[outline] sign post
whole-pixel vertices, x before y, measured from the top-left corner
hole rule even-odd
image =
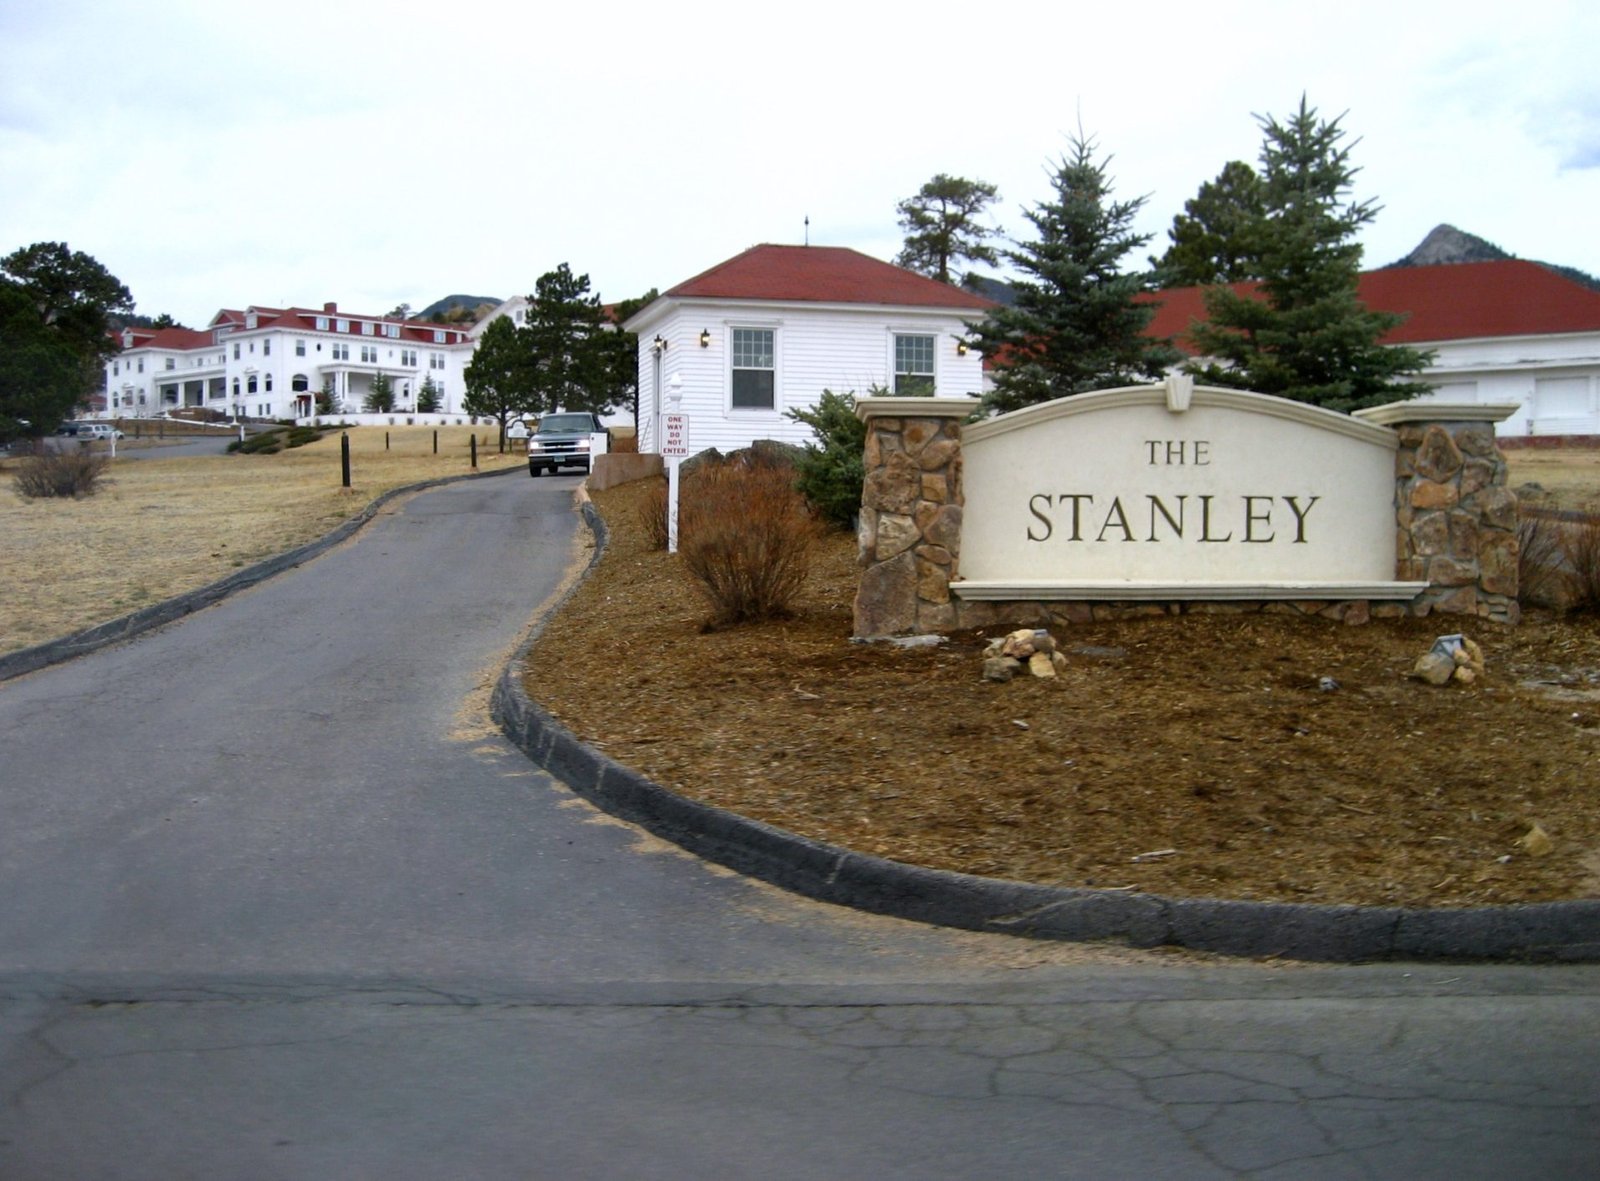
[[[667,464],[668,485],[667,524],[668,553],[677,553],[678,546],[679,468],[681,461],[689,455],[689,416],[680,412],[682,393],[682,375],[674,374],[668,384],[668,401],[673,410],[662,416],[662,430],[661,453]]]

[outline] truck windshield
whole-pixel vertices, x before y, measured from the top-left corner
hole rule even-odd
[[[536,429],[538,433],[572,433],[593,431],[593,418],[587,414],[558,414],[548,416],[540,420]]]

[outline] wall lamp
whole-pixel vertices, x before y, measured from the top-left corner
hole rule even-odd
[[[652,343],[652,347],[655,353],[659,355],[667,350],[669,342],[658,333]]]
[[[956,343],[956,351],[959,356],[965,356],[968,354],[970,347],[967,341],[963,339],[958,339]]]
[[[709,329],[703,329],[699,337],[700,348],[709,348],[711,341],[711,334]]]

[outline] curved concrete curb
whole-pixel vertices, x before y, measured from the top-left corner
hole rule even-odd
[[[831,846],[676,794],[585,745],[527,697],[520,673],[542,623],[504,669],[491,696],[491,713],[502,729],[532,760],[599,807],[709,860],[809,897],[887,915],[966,929],[1072,941],[1119,940],[1138,947],[1171,945],[1231,955],[1345,962],[1390,959],[1600,961],[1600,900],[1467,909],[1426,909],[1315,905],[1164,897],[1115,891],[1051,887],[922,868]],[[605,548],[606,532],[596,511],[587,503],[582,510],[597,538],[590,570]]]
[[[389,490],[367,505],[362,511],[321,538],[242,569],[214,583],[85,630],[0,656],[0,682],[119,643],[174,621],[308,561],[347,539],[374,517],[383,506],[404,495],[450,483],[497,476],[523,469],[513,466],[504,469],[443,477]]]

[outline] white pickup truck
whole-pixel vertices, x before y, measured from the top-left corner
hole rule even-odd
[[[527,450],[530,476],[539,477],[545,469],[555,474],[561,467],[578,467],[587,473],[590,469],[592,455],[606,452],[608,435],[598,416],[587,412],[562,412],[547,415],[540,419],[528,438]]]

